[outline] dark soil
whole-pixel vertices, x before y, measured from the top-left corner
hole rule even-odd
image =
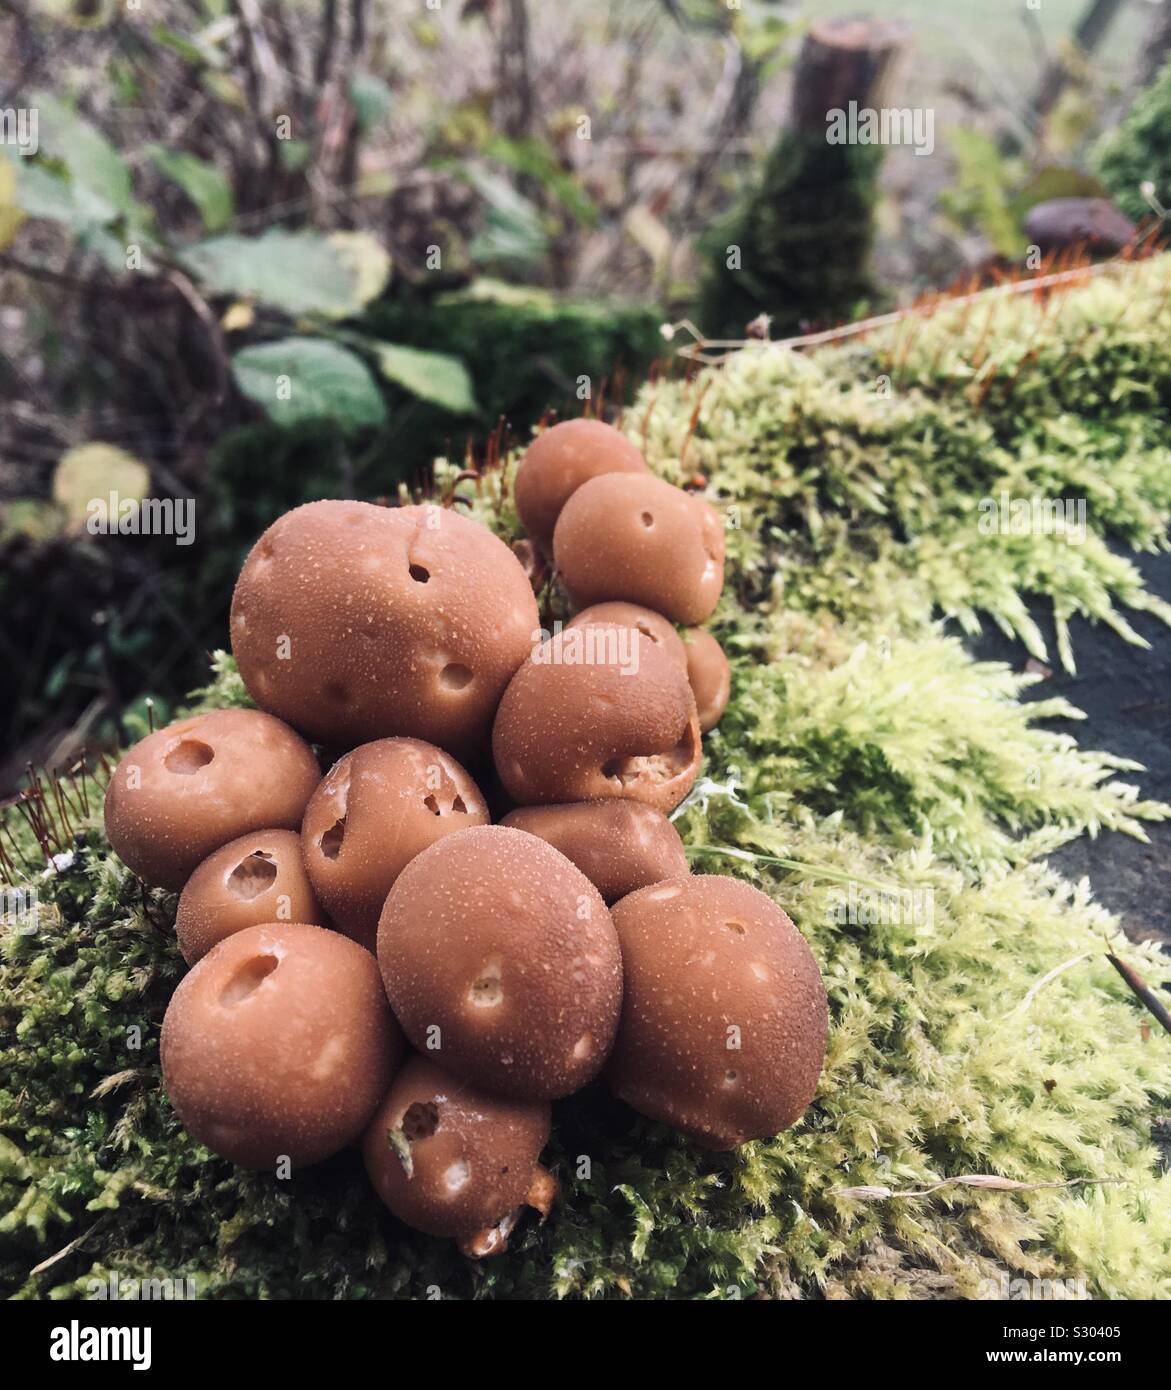
[[[1070,676],[1055,665],[1051,676],[1030,690],[1025,698],[1044,698],[1059,693],[1089,716],[1079,726],[1061,725],[1075,734],[1081,747],[1101,749],[1142,762],[1147,771],[1119,776],[1139,783],[1144,798],[1171,801],[1171,630],[1152,615],[1126,613],[1133,626],[1151,645],[1149,651],[1126,643],[1107,627],[1076,620],[1070,626],[1078,674]],[[1098,900],[1118,915],[1132,940],[1157,939],[1171,946],[1171,821],[1148,826],[1150,845],[1122,834],[1103,832],[1095,841],[1084,837],[1053,855],[1053,863],[1069,877],[1089,876]],[[991,630],[970,646],[976,657],[1004,660],[1020,671],[1026,663],[1020,647]],[[1135,557],[1149,590],[1171,601],[1171,553]],[[1052,619],[1041,605],[1030,608],[1043,630],[1050,652],[1055,652]]]

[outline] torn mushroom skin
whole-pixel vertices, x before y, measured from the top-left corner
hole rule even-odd
[[[490,821],[488,806],[472,778],[456,760],[432,744],[403,737],[364,744],[341,759],[324,778],[307,806],[302,829],[303,859],[317,894],[338,928],[373,952],[381,909],[399,873],[413,857],[443,835]]]
[[[602,421],[582,418],[560,422],[543,431],[528,448],[517,469],[514,491],[518,514],[529,536],[541,551],[548,555],[552,553],[554,529],[564,505],[577,489],[592,478],[609,473],[648,473],[647,466],[638,448],[616,429]]]
[[[641,888],[690,871],[682,840],[671,822],[660,812],[643,803],[618,797],[590,802],[518,808],[506,816],[501,823],[541,837],[573,862],[610,904]]]
[[[329,922],[315,894],[302,860],[301,837],[297,832],[283,829],[252,832],[228,843],[204,860],[188,879],[179,900],[175,928],[180,949],[188,965],[193,965],[221,940],[254,925],[282,921],[328,926]]]
[[[385,1093],[406,1049],[401,1032],[387,1004],[376,961],[370,953],[338,933],[312,925],[270,923],[247,928],[215,945],[179,984],[166,1011],[161,1034],[162,1071],[171,1102],[186,1129],[215,1153],[248,1168],[275,1169],[283,1158],[295,1169],[322,1161],[359,1137]]]
[[[701,742],[694,698],[684,669],[655,643],[634,628],[586,625],[564,630],[538,647],[512,680],[500,704],[493,731],[492,748],[497,772],[508,794],[520,805],[573,802],[620,796],[641,801],[665,813],[675,807],[693,786],[701,763]]]
[[[528,1099],[551,1099],[577,1092],[598,1074],[609,1052],[621,1002],[622,962],[608,910],[598,891],[571,862],[543,840],[516,829],[498,825],[464,829],[437,842],[406,865],[388,896],[379,925],[377,952],[388,997],[408,1039],[418,1049],[434,1055],[448,1070],[496,1093]]]
[[[683,642],[673,624],[660,614],[637,604],[621,602],[608,602],[594,605],[581,611],[567,625],[568,629],[588,624],[615,625],[635,628],[660,647],[683,668],[687,668],[687,656]]]
[[[623,952],[625,991],[621,1025],[606,1072],[612,1091],[641,1114],[675,1128],[704,1148],[728,1151],[750,1140],[773,1136],[799,1120],[815,1094],[825,1054],[827,1019],[825,990],[813,955],[789,917],[765,895],[742,881],[715,875],[694,875],[641,889],[613,906],[613,916]]]
[[[694,625],[705,622],[715,609],[723,586],[725,545],[722,521],[708,503],[648,473],[644,475],[614,474],[598,477],[582,485],[564,506],[554,533],[554,558],[561,580],[575,607],[585,607],[609,601],[623,601],[645,606],[675,622]]]
[[[412,1228],[434,1236],[456,1238],[463,1253],[475,1258],[503,1253],[514,1225],[526,1205],[537,1208],[542,1220],[548,1215],[556,1188],[555,1180],[537,1161],[550,1135],[549,1102],[510,1099],[483,1091],[416,1054],[407,1059],[369,1125],[362,1144],[366,1168],[375,1190],[394,1216]]]
[[[292,729],[271,715],[255,710],[225,708],[176,722],[147,736],[125,754],[112,776],[105,797],[105,826],[110,843],[121,860],[147,884],[178,891],[203,859],[248,831],[267,829],[298,829],[306,805],[321,776],[313,751]]]
[[[487,733],[501,693],[529,650],[539,617],[527,574],[507,546],[484,527],[452,510],[433,505],[386,508],[355,501],[318,501],[301,506],[279,518],[262,536],[246,560],[232,597],[231,640],[243,681],[255,701],[316,740],[345,748],[395,734],[419,738],[459,754],[476,748]]]
[[[707,733],[718,724],[726,709],[730,694],[730,670],[726,655],[717,640],[705,629],[692,627],[685,630],[682,636],[689,682],[695,697],[701,732]]]

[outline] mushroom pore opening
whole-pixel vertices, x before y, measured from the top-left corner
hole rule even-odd
[[[227,881],[228,890],[235,897],[244,901],[250,901],[261,895],[276,881],[277,869],[273,856],[266,851],[256,850],[247,856],[232,870]]]
[[[439,1107],[434,1101],[412,1103],[406,1110],[403,1116],[401,1127],[402,1132],[408,1141],[413,1143],[431,1137],[439,1127]]]
[[[221,1003],[228,1007],[236,1006],[254,993],[277,968],[279,964],[279,958],[274,954],[265,953],[254,956],[240,964],[225,985],[221,993]]]
[[[214,752],[208,744],[196,739],[182,739],[177,745],[167,752],[163,759],[164,765],[169,772],[182,775],[192,775],[211,762],[214,757]]]
[[[331,860],[337,860],[343,843],[346,827],[346,817],[343,813],[319,838],[318,845],[324,857]]]

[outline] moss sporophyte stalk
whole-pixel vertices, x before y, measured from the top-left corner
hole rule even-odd
[[[1164,1298],[1171,1294],[1171,1177],[1160,1171],[1153,1134],[1168,1106],[1167,1044],[1103,946],[1159,993],[1171,982],[1171,964],[1153,943],[1130,944],[1084,882],[1065,882],[1044,857],[1074,836],[1108,830],[1139,837],[1171,808],[1142,798],[1134,763],[1080,748],[1067,730],[1079,715],[1065,700],[1020,701],[1030,677],[970,657],[957,636],[990,618],[1040,658],[1049,655],[1024,598],[1047,595],[1057,620],[1059,660],[1074,665],[1068,619],[1085,614],[1137,642],[1126,608],[1171,618],[1121,550],[1161,547],[1171,513],[1167,402],[1171,397],[1171,263],[1158,257],[1041,301],[1024,296],[939,309],[922,320],[804,356],[760,346],[688,381],[648,384],[625,419],[658,474],[678,483],[702,471],[710,503],[727,518],[727,584],[712,626],[730,658],[733,690],[721,725],[705,741],[705,777],[673,823],[695,858],[761,888],[802,928],[829,994],[829,1053],[814,1103],[798,1127],[729,1155],[710,1154],[591,1091],[565,1104],[543,1160],[562,1184],[556,1218],[519,1225],[506,1255],[479,1264],[386,1218],[352,1151],[282,1183],[215,1159],[180,1127],[159,1083],[158,1024],[184,968],[171,929],[175,896],[142,888],[109,851],[94,817],[101,797],[71,801],[72,857],[50,870],[29,821],[10,811],[4,825],[8,887],[37,875],[36,930],[8,929],[0,959],[0,1271],[17,1297],[84,1295],[91,1280],[189,1278],[201,1296],[484,1297],[977,1296],[1009,1279],[1083,1280],[1090,1297]],[[1001,494],[1086,500],[1086,541],[980,532],[977,502]],[[931,893],[930,931],[910,915],[837,912],[848,887]],[[505,539],[520,533],[503,473],[456,485],[478,517]],[[232,660],[220,654],[196,710],[248,704]],[[440,489],[460,470],[440,464]]]

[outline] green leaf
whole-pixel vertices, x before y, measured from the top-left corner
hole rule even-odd
[[[469,243],[468,251],[473,260],[482,263],[501,261],[530,262],[538,259],[547,251],[548,241],[539,212],[532,202],[516,191],[508,181],[482,168],[472,165],[462,172],[486,204],[484,229]]]
[[[375,356],[382,375],[421,399],[434,403],[456,414],[477,414],[479,410],[470,377],[462,361],[458,357],[408,347],[370,341],[369,346]]]
[[[233,200],[231,187],[227,179],[216,166],[185,151],[171,150],[161,145],[153,144],[146,149],[149,157],[163,175],[179,186],[198,210],[206,230],[213,233],[229,223],[233,213]]]
[[[392,265],[390,254],[371,233],[356,231],[338,231],[329,234],[328,241],[343,265],[353,277],[357,298],[362,306],[381,295],[390,277]]]
[[[378,426],[385,422],[385,406],[373,377],[359,357],[334,343],[312,338],[292,337],[278,341],[244,348],[233,358],[233,370],[238,386],[246,396],[263,407],[274,421],[287,427],[311,420],[333,419],[346,431]]]
[[[360,131],[364,136],[386,119],[393,107],[393,94],[385,82],[371,74],[359,73],[350,78],[349,93],[357,118]]]
[[[119,216],[142,217],[143,212],[133,194],[129,168],[122,156],[99,130],[56,97],[46,91],[32,94],[29,104],[38,111],[39,153],[61,162],[67,171],[74,190],[75,202],[95,221],[110,221]]]
[[[360,279],[337,247],[319,233],[272,230],[259,237],[227,235],[202,242],[186,251],[185,263],[210,293],[252,296],[289,314],[323,313],[338,317],[358,312],[365,301]]]

